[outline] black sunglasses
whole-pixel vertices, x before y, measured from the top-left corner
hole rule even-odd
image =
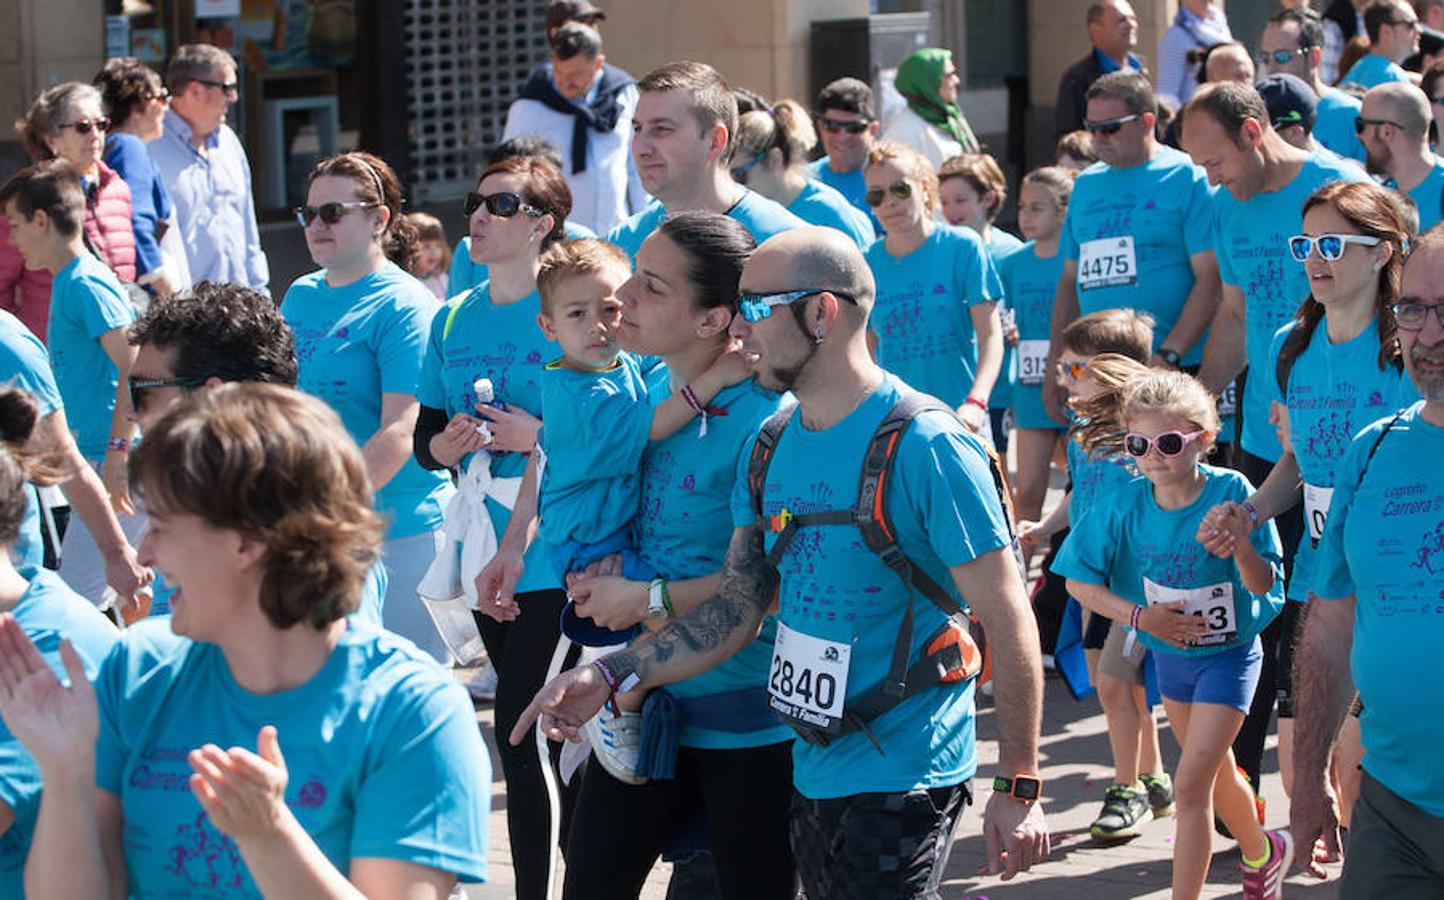
[[[519,212],[524,212],[533,217],[540,217],[544,212],[524,201],[519,194],[512,192],[502,192],[485,195],[475,192],[468,192],[464,199],[463,206],[464,213],[468,218],[484,205],[491,216],[499,218],[511,218]]]
[[[1141,118],[1141,113],[1135,113],[1111,119],[1095,121],[1085,119],[1083,123],[1084,129],[1091,133],[1106,135],[1116,134],[1124,125]]]
[[[824,117],[818,119],[820,126],[826,131],[832,133],[844,132],[855,135],[860,134],[867,130],[872,123],[872,119],[867,119],[844,121]]]
[[[239,84],[237,81],[225,82],[203,79],[192,79],[197,83],[210,87],[218,89],[228,94],[234,92],[238,92]]]
[[[138,412],[143,409],[146,393],[151,390],[172,387],[178,387],[186,389],[194,388],[204,384],[206,379],[198,378],[142,379],[131,376],[128,380],[128,389],[132,409]]]
[[[1399,128],[1404,127],[1390,120],[1367,118],[1360,116],[1355,118],[1355,126],[1356,134],[1362,134],[1365,129],[1370,126],[1389,125]]]
[[[899,199],[907,200],[912,195],[912,187],[906,180],[895,182],[885,189],[879,187],[868,189],[864,196],[865,202],[872,207],[880,207],[884,201],[886,194],[890,193]]]
[[[74,122],[57,125],[56,130],[73,129],[82,136],[88,135],[94,130],[104,133],[109,131],[112,123],[110,119],[102,116],[96,119],[82,119]]]
[[[382,205],[375,202],[361,202],[332,202],[324,203],[318,206],[301,206],[293,209],[298,221],[303,228],[309,227],[318,217],[324,224],[333,225],[338,223],[350,210],[374,208]]]

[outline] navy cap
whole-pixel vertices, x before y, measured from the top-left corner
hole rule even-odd
[[[1311,132],[1315,121],[1317,98],[1309,84],[1296,76],[1289,74],[1274,74],[1258,81],[1255,86],[1265,103],[1273,126],[1278,129],[1294,125],[1302,125],[1306,131]]]

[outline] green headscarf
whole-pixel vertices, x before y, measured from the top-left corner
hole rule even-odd
[[[947,133],[961,145],[964,153],[978,152],[979,143],[957,104],[943,101],[939,92],[947,64],[952,55],[950,50],[939,48],[922,48],[911,54],[898,68],[895,80],[895,88],[907,100],[908,106],[924,120]]]

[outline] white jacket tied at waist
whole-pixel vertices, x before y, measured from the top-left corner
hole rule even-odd
[[[431,601],[464,599],[468,607],[475,608],[477,599],[475,580],[485,566],[496,554],[498,547],[496,532],[485,500],[489,498],[510,510],[515,506],[522,480],[520,476],[494,477],[489,469],[493,458],[487,452],[479,451],[474,454],[445,511],[443,542],[432,565],[418,586],[417,591],[424,598]]]

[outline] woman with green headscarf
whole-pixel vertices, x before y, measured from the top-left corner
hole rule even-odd
[[[907,107],[890,117],[883,131],[883,137],[901,142],[921,152],[936,169],[946,160],[961,154],[978,152],[979,144],[957,103],[959,78],[950,50],[939,48],[922,48],[911,54],[897,69],[895,88],[907,100]]]

